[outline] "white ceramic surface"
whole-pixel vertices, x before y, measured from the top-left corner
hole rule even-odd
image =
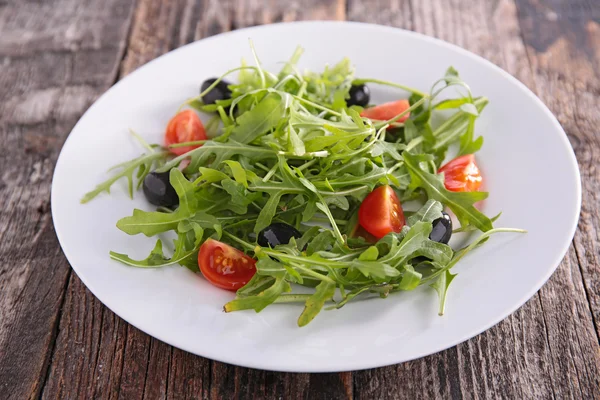
[[[86,112],[68,138],[58,160],[52,186],[52,214],[59,241],[74,270],[90,290],[114,312],[146,333],[177,347],[208,358],[239,365],[270,370],[318,372],[352,370],[389,365],[428,355],[467,340],[502,320],[529,299],[553,273],[569,246],[579,216],[581,191],[579,172],[574,154],[563,130],[548,109],[523,85],[501,69],[471,53],[441,41],[399,29],[355,23],[311,22],[262,26],[219,35],[182,47],[145,65],[115,85]],[[357,77],[371,77],[395,81],[425,90],[452,64],[470,85],[475,95],[485,95],[491,99],[476,128],[486,139],[478,158],[491,194],[484,207],[489,216],[504,211],[496,226],[518,227],[530,230],[527,235],[500,234],[460,262],[454,271],[459,273],[449,290],[446,315],[438,317],[436,294],[429,288],[349,304],[339,311],[324,311],[308,326],[300,329],[296,325],[301,305],[274,305],[257,314],[252,311],[224,314],[221,307],[234,295],[214,287],[180,266],[149,270],[130,268],[108,259],[109,249],[143,259],[155,242],[143,236],[128,236],[114,227],[117,219],[131,214],[133,208],[152,209],[140,194],[133,202],[126,197],[124,182],[115,186],[111,195],[102,195],[87,205],[78,204],[82,195],[105,178],[108,167],[138,155],[141,150],[128,133],[130,126],[151,142],[160,142],[164,127],[183,99],[196,95],[201,81],[239,65],[241,57],[252,61],[247,39],[252,37],[263,65],[276,72],[298,44],[306,49],[299,66],[318,70],[347,56],[355,63]],[[371,84],[375,103],[405,94]]]

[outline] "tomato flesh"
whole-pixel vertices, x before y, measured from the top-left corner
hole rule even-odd
[[[481,187],[483,180],[479,169],[475,162],[475,158],[473,154],[465,155],[452,160],[443,166],[438,171],[438,173],[444,173],[444,183],[447,190],[457,192],[463,192],[476,191]]]
[[[200,248],[198,256],[198,263],[200,270],[205,278],[212,284],[220,288],[235,291],[244,286],[253,277],[256,272],[256,261],[242,252],[224,243],[211,239],[207,239]]]
[[[410,106],[409,100],[404,99],[400,100],[386,103],[369,108],[363,110],[360,115],[373,120],[384,121],[391,119],[403,112],[407,110]],[[410,115],[410,111],[403,116],[395,122],[403,122],[407,120]]]
[[[362,202],[358,212],[360,225],[369,233],[378,239],[391,232],[400,232],[405,223],[403,211],[399,200],[393,189],[388,184],[377,188],[368,195]]]
[[[207,138],[203,124],[197,114],[192,110],[184,110],[175,115],[170,121],[167,126],[165,136],[165,146],[167,147],[173,144],[202,140],[206,140]],[[190,146],[171,148],[168,150],[177,155],[181,155],[189,151],[201,146],[200,144],[195,146]]]

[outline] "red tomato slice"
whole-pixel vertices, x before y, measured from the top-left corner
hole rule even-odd
[[[359,209],[359,223],[368,232],[379,239],[391,232],[400,232],[405,223],[403,211],[399,200],[393,189],[388,184],[377,188],[368,195],[363,201]]]
[[[235,291],[244,286],[253,277],[256,272],[256,261],[242,252],[224,243],[211,239],[207,239],[200,248],[198,256],[198,263],[200,270],[205,278],[215,286],[225,289]]]
[[[191,110],[184,110],[175,115],[170,121],[167,127],[165,135],[165,146],[169,146],[173,144],[202,140],[206,140],[207,138],[203,124],[197,114]],[[200,146],[201,145],[195,146],[187,146],[168,149],[173,153],[177,155],[181,155]]]
[[[457,192],[463,192],[476,191],[481,187],[483,180],[480,171],[475,162],[475,156],[472,154],[462,156],[450,161],[439,169],[437,173],[444,173],[444,183],[447,190]]]
[[[405,99],[400,100],[386,103],[369,108],[363,110],[360,115],[363,117],[369,118],[373,120],[378,120],[383,121],[388,120],[398,115],[406,110],[410,107],[409,101]],[[399,118],[397,122],[403,122],[407,120],[410,116],[410,112]]]

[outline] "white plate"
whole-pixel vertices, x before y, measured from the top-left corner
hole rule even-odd
[[[513,77],[487,61],[464,50],[441,41],[399,29],[355,23],[309,22],[262,26],[219,35],[183,47],[153,61],[123,79],[99,99],[78,122],[66,142],[57,163],[52,186],[52,213],[58,238],[70,264],[87,287],[115,313],[138,328],[167,343],[208,358],[239,365],[270,370],[318,372],[364,369],[402,362],[437,352],[466,340],[499,322],[528,300],[552,274],[568,248],[579,216],[581,191],[579,173],[573,151],[557,120],[535,95]],[[274,71],[280,68],[279,62],[287,59],[298,43],[306,49],[299,66],[319,70],[348,56],[356,66],[357,77],[371,77],[395,81],[426,90],[452,64],[470,85],[475,95],[487,95],[491,101],[476,126],[486,141],[478,156],[490,193],[484,210],[489,216],[504,211],[496,226],[518,227],[530,230],[527,235],[499,234],[459,263],[454,271],[459,273],[449,290],[446,315],[438,317],[436,295],[430,288],[350,304],[338,311],[325,311],[304,329],[295,326],[301,305],[274,305],[257,314],[252,311],[224,314],[221,307],[234,295],[214,287],[185,268],[177,266],[153,270],[130,268],[108,259],[109,249],[144,258],[155,242],[143,236],[130,237],[115,228],[117,219],[131,214],[133,208],[152,209],[140,195],[133,202],[126,197],[123,184],[115,186],[110,196],[104,194],[85,206],[78,203],[83,194],[105,178],[108,167],[138,155],[141,151],[126,130],[131,127],[153,142],[161,142],[163,129],[183,99],[196,95],[201,81],[239,65],[241,57],[252,60],[247,38],[252,38],[263,64]],[[375,103],[403,94],[371,85]]]

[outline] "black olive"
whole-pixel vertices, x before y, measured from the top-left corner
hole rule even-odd
[[[290,225],[283,223],[279,223],[275,222],[277,223],[273,223],[263,230],[258,234],[257,239],[258,244],[263,247],[274,247],[281,244],[288,244],[292,237],[297,238],[301,238],[301,233],[297,229]]]
[[[149,173],[145,178],[143,184],[143,191],[145,196],[150,203],[157,206],[172,207],[179,205],[179,199],[175,190],[171,184],[169,179],[170,173],[169,171],[160,173],[154,172]]]
[[[232,93],[227,86],[231,84],[225,80],[221,80],[214,88],[201,98],[204,104],[214,104],[218,100],[225,100],[231,98]],[[201,86],[200,92],[202,93],[212,85],[218,78],[211,78],[204,81]]]
[[[429,236],[430,240],[441,243],[446,244],[448,243],[452,234],[452,221],[450,216],[446,212],[442,212],[442,217],[437,219],[432,222],[432,230]]]
[[[368,105],[370,100],[370,89],[364,84],[359,85],[352,85],[349,91],[349,98],[347,101],[347,106],[349,107],[353,105],[356,105],[364,107]]]

